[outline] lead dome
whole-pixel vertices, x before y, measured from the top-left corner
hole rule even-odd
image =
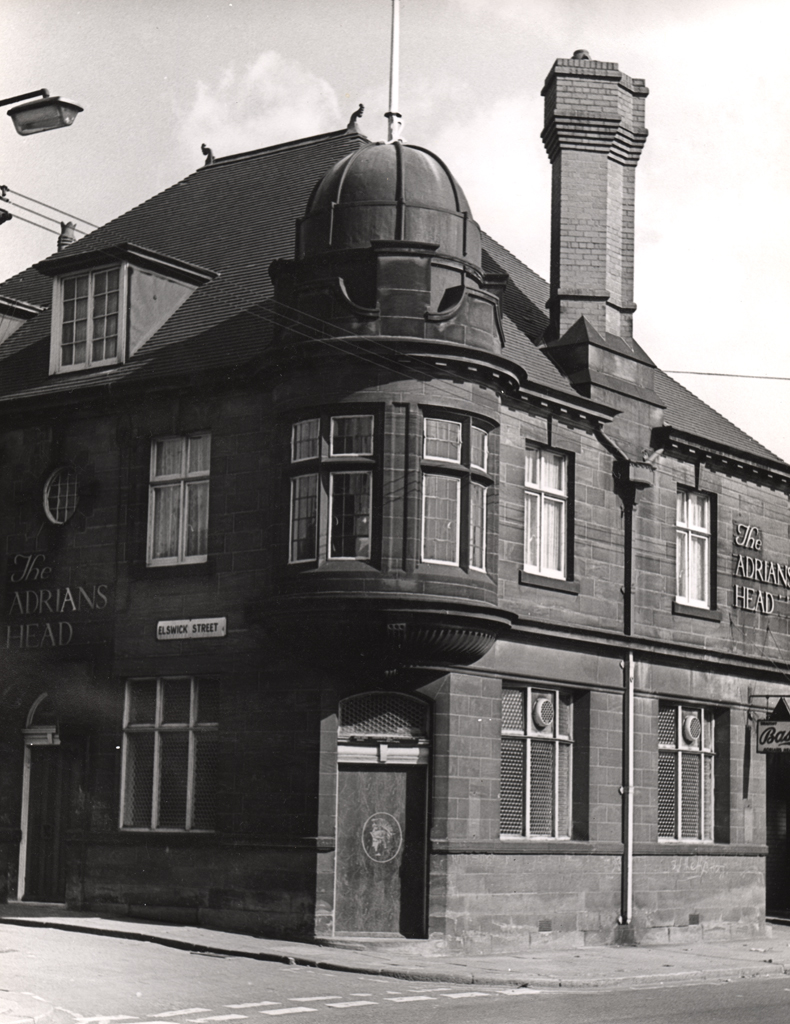
[[[446,165],[428,150],[398,141],[392,143],[372,143],[343,158],[318,182],[308,202],[300,230],[300,257],[308,257],[331,251],[367,248],[372,241],[396,241],[413,242],[435,246],[439,254],[463,259],[479,267],[481,259],[480,232],[463,191]]]

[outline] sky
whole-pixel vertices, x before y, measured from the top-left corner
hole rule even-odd
[[[790,344],[782,327],[790,302],[790,5],[788,0],[401,0],[401,109],[406,141],[434,150],[450,167],[464,189],[480,226],[545,278],[549,270],[550,166],[540,139],[543,116],[542,85],[555,59],[581,48],[648,84],[647,123],[650,134],[637,173],[636,212],[635,337],[661,367],[786,461],[790,461],[790,380],[752,380],[737,375],[790,378]],[[69,214],[41,210],[56,221],[79,218],[102,224],[183,178],[202,164],[201,142],[220,157],[343,127],[360,101],[366,106],[359,128],[373,140],[385,138],[391,0],[0,0],[0,98],[44,87],[86,108],[69,129],[18,137],[9,122],[0,125],[0,183],[9,186],[9,200],[36,210],[29,198]],[[0,226],[0,282],[54,251],[57,236],[15,219]],[[27,211],[6,205],[7,211],[30,218]]]

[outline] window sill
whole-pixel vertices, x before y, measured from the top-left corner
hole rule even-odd
[[[673,601],[672,606],[672,613],[676,615],[716,622],[722,621],[722,613],[718,610],[698,607],[681,603],[677,601]]]
[[[540,575],[528,572],[524,570],[519,570],[519,583],[523,585],[572,594],[577,595],[580,593],[580,582],[571,580],[564,580]]]
[[[168,580],[189,579],[215,575],[215,561],[209,556],[205,561],[170,565],[150,565],[143,563],[133,563],[129,569],[129,574],[133,579]]]
[[[431,853],[455,854],[541,855],[618,856],[622,856],[623,848],[621,843],[613,842],[609,843],[570,839],[529,838],[513,836],[496,840],[467,840],[459,839],[431,840]]]
[[[649,843],[635,843],[634,850],[634,856],[721,856],[744,857],[752,856],[763,857],[767,855],[767,846],[758,844],[731,844],[726,842],[662,839]]]

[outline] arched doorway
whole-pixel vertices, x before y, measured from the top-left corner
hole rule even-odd
[[[24,749],[20,852],[18,874],[17,898],[29,901],[61,903],[66,901],[66,832],[72,825],[82,778],[82,750],[78,741],[62,733],[56,709],[46,693],[42,693],[31,706],[23,731]]]
[[[335,934],[424,938],[426,926],[426,895],[427,863],[426,852],[429,745],[429,706],[423,701],[400,693],[374,692],[350,697],[340,703],[338,722],[338,790],[336,868]]]

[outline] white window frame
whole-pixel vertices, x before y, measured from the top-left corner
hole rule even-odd
[[[120,828],[125,831],[194,832],[214,832],[216,829],[199,829],[193,827],[196,766],[196,755],[195,750],[196,736],[209,733],[218,734],[219,722],[202,722],[197,717],[199,710],[198,691],[201,680],[195,677],[177,676],[173,677],[140,677],[127,680],[125,690],[123,726],[120,810]],[[188,733],[188,749],[186,791],[185,824],[183,828],[173,827],[159,828],[161,773],[161,738],[163,734],[182,733]],[[126,825],[128,795],[129,745],[128,736],[153,733],[154,741],[152,772],[151,816],[150,826]],[[188,679],[190,683],[190,717],[188,723],[163,723],[164,683]],[[154,723],[130,723],[131,689],[134,683],[156,682],[155,714]]]
[[[710,494],[688,489],[680,488],[677,493],[676,514],[676,600],[678,604],[707,609],[712,608],[712,577],[711,568],[714,503]],[[693,582],[692,575],[691,552],[695,544],[699,546],[703,553],[701,579],[704,592],[702,598],[690,596]],[[692,496],[701,502],[706,510],[706,525],[701,527],[690,524],[688,512],[690,500]]]
[[[500,832],[502,839],[566,840],[570,838],[572,827],[572,798],[574,733],[573,722],[573,705],[566,692],[550,687],[534,685],[526,687],[503,687],[502,740],[518,741],[523,751],[523,801],[519,831]],[[532,749],[535,742],[552,744],[552,805],[549,810],[552,823],[550,832],[533,832],[531,823],[533,798],[532,787]],[[524,721],[521,728],[505,727],[504,706],[507,692],[523,694]],[[535,722],[534,712],[537,702],[551,700],[554,720],[547,726],[540,726]],[[561,749],[567,750],[567,791],[560,792],[560,765]],[[568,726],[566,732],[561,729],[560,702],[564,705]],[[566,811],[566,822],[560,821],[563,805]]]
[[[369,561],[371,557],[372,533],[372,505],[373,475],[370,470],[350,468],[329,473],[329,513],[327,523],[327,559],[334,561]],[[367,542],[367,553],[363,555],[333,555],[332,550],[332,528],[334,516],[335,490],[335,480],[339,477],[352,475],[361,476],[367,478],[367,509],[365,513],[368,525]]]
[[[488,496],[489,488],[484,484],[470,479],[468,484],[469,492],[469,569],[476,571],[486,571],[487,553]],[[481,496],[482,522],[482,543],[480,547],[480,555],[479,564],[475,559],[475,548],[473,539],[474,531],[473,517],[475,509],[475,501],[473,496],[477,490]]]
[[[186,564],[206,563],[208,556],[207,551],[187,556],[186,551],[188,503],[186,499],[188,486],[192,483],[206,482],[207,487],[205,519],[206,546],[208,547],[209,504],[210,490],[211,433],[206,431],[183,435],[171,435],[152,439],[150,455],[147,549],[147,565],[151,567]],[[155,525],[156,508],[155,503],[155,491],[180,483],[178,538],[178,553],[174,556],[154,557]],[[182,445],[181,471],[178,473],[156,476],[156,444],[169,440],[180,440]],[[206,469],[190,472],[188,466],[188,442],[208,437],[208,465]]]
[[[309,473],[295,476],[291,478],[290,485],[289,512],[289,564],[302,564],[315,561],[317,557],[317,544],[320,489],[319,473]],[[296,486],[298,482],[304,480],[312,480],[314,484],[314,495],[315,507],[312,528],[312,554],[304,558],[294,558],[294,528],[296,521],[294,514],[295,508]]]
[[[79,500],[79,487],[78,476],[74,468],[66,465],[58,467],[50,474],[45,483],[43,491],[43,506],[46,517],[52,523],[56,525],[65,525],[72,517],[76,511]],[[55,507],[53,512],[51,499],[56,488]]]
[[[461,503],[461,480],[457,477],[446,474],[423,472],[422,477],[422,509],[421,513],[422,527],[422,537],[421,558],[424,563],[455,566],[460,565],[460,525]],[[429,499],[427,484],[428,478],[436,478],[444,480],[454,485],[455,491],[454,546],[454,555],[451,561],[434,558],[429,558],[426,553],[427,531],[426,506]]]
[[[291,463],[295,464],[299,462],[311,460],[320,456],[321,438],[321,422],[320,418],[315,417],[309,419],[301,420],[293,423],[291,430]],[[297,444],[307,444],[309,442],[315,442],[315,450],[305,455],[297,455]],[[300,428],[310,428],[317,424],[317,431],[314,437],[299,438]]]
[[[50,374],[56,374],[75,372],[118,365],[126,362],[127,346],[128,294],[128,263],[120,262],[84,269],[55,278],[53,282],[53,295],[50,358]],[[93,360],[92,355],[93,300],[94,300],[95,275],[115,269],[119,271],[118,308],[118,330],[116,355],[108,359],[100,360]],[[64,318],[64,288],[65,280],[88,276],[88,310],[86,334],[86,360],[77,364],[62,364],[62,345]]]
[[[426,416],[424,420],[423,435],[423,457],[432,461],[444,462],[456,465],[460,465],[462,461],[463,439],[463,423],[457,420],[432,416]],[[457,432],[457,439],[454,443],[451,439],[445,440],[429,436],[431,427],[428,425],[439,424],[456,428]],[[457,449],[457,458],[449,457],[435,454],[429,451],[429,445],[433,440],[443,444],[455,444]]]
[[[330,457],[339,459],[362,456],[372,457],[374,453],[375,423],[375,417],[371,414],[352,414],[334,415],[330,417],[329,428],[329,437]],[[369,446],[358,451],[340,452],[335,452],[335,437],[334,424],[349,420],[368,420],[368,430]]]
[[[568,579],[569,478],[571,469],[570,458],[565,452],[528,446],[525,455],[524,540],[524,570],[529,573],[557,579]],[[559,570],[549,565],[547,546],[548,532],[546,524],[546,506],[551,503],[561,508],[561,523],[558,533],[559,547],[558,553]],[[544,469],[548,456],[562,461],[563,486],[560,490],[547,484]],[[530,562],[530,542],[529,531],[530,521],[528,504],[532,498],[537,506],[537,562]],[[535,483],[527,479],[526,462],[529,452],[535,453],[537,460],[538,478]]]
[[[671,743],[658,737],[659,756],[669,757],[674,765],[674,788],[672,793],[666,794],[671,799],[674,817],[673,835],[658,835],[659,842],[713,842],[715,822],[715,718],[709,709],[703,707],[660,701],[658,713],[671,711],[674,719],[673,738]],[[698,760],[698,790],[695,796],[695,809],[699,822],[699,828],[694,835],[684,834],[683,825],[684,790],[684,764],[689,756]],[[692,739],[686,730],[686,720],[697,718],[701,730],[698,739]],[[661,793],[662,780],[659,773],[658,788]]]

